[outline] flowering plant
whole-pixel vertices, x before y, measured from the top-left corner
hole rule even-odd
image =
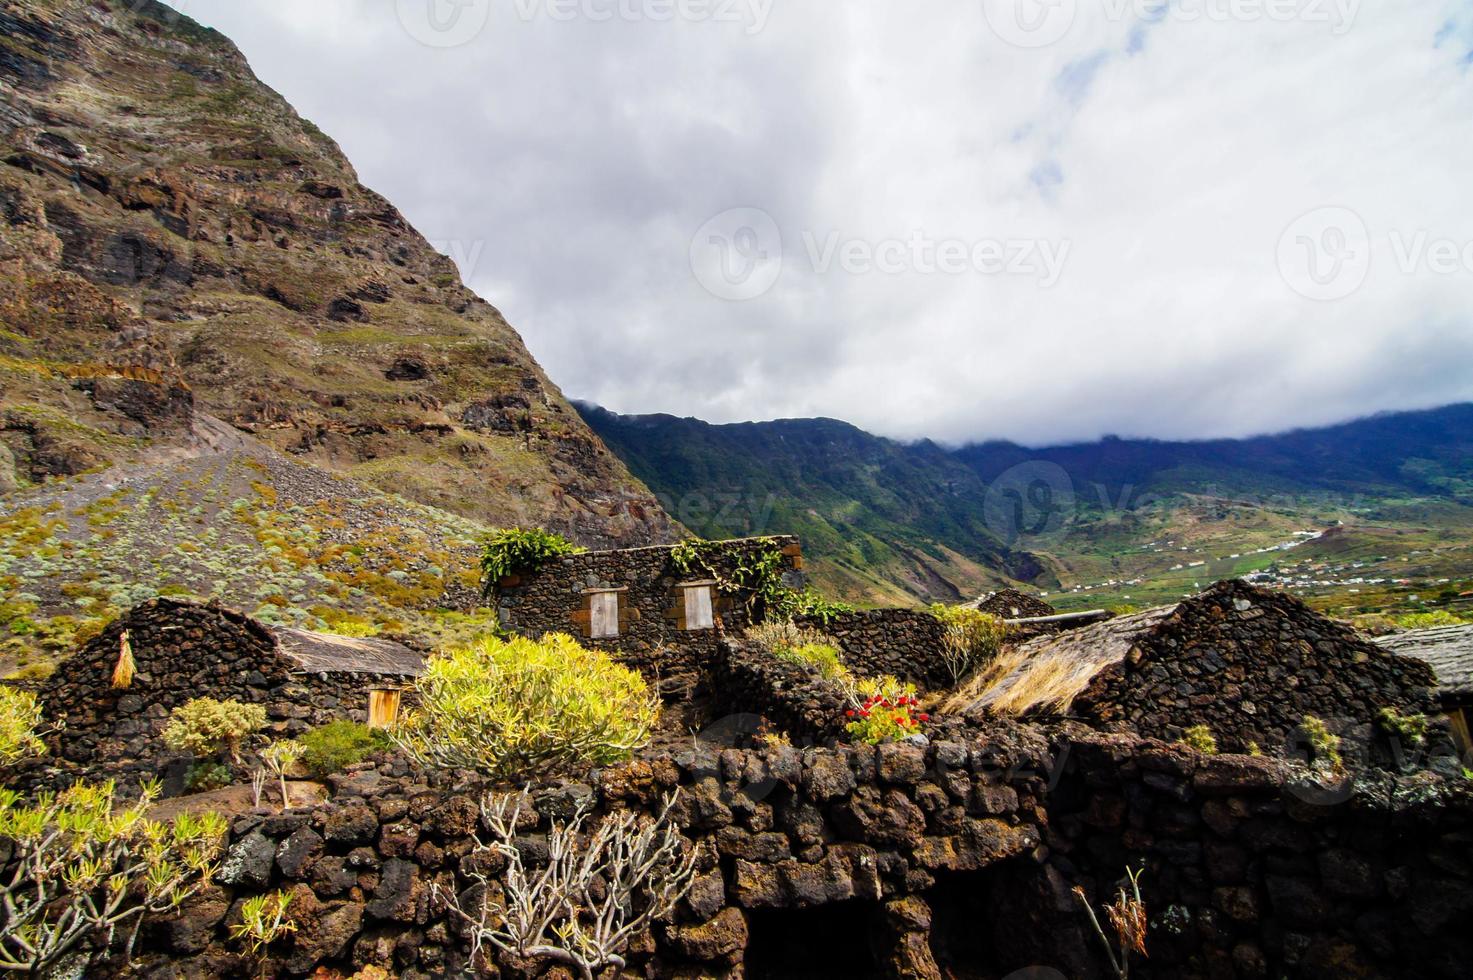
[[[856,741],[873,744],[900,740],[920,731],[921,723],[928,721],[930,716],[926,713],[918,711],[919,703],[913,685],[902,685],[887,677],[883,680],[890,682],[861,681],[857,691],[863,698],[858,707],[845,711],[850,720],[845,730]]]

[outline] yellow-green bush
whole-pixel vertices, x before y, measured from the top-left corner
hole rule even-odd
[[[259,731],[266,723],[266,711],[263,706],[247,704],[234,700],[219,701],[211,698],[197,698],[171,711],[170,721],[163,733],[163,741],[172,749],[208,756],[228,750],[234,758],[238,758],[240,744],[244,738]]]
[[[9,764],[24,758],[38,756],[46,753],[46,747],[36,732],[41,720],[41,711],[34,693],[0,686],[0,764]]]
[[[216,814],[181,814],[165,825],[145,817],[158,797],[158,784],[147,784],[140,799],[125,805],[116,800],[113,782],[97,784],[79,783],[58,794],[42,793],[29,803],[9,789],[0,789],[0,837],[9,843],[5,915],[0,920],[0,970],[46,977],[62,962],[81,956],[84,962],[133,935],[143,915],[173,913],[215,875],[227,828],[227,819]]]
[[[1189,727],[1184,732],[1180,743],[1202,754],[1218,754],[1218,744],[1214,734],[1209,726],[1203,724]]]
[[[566,634],[550,634],[536,641],[520,637],[504,640],[491,635],[432,659],[416,685],[418,705],[395,730],[394,739],[424,765],[474,770],[497,779],[517,779],[529,774],[619,762],[648,741],[659,712],[659,701],[638,673],[619,665],[602,652],[587,650]]]
[[[1000,618],[973,608],[935,604],[929,610],[942,624],[943,630],[941,655],[954,684],[958,684],[973,672],[995,659],[1007,635],[1007,624]]]

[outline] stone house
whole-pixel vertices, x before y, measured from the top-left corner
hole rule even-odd
[[[997,673],[964,709],[969,714],[1049,715],[1077,718],[1105,729],[1133,731],[1148,737],[1178,739],[1192,726],[1207,725],[1223,751],[1248,751],[1253,744],[1268,754],[1293,754],[1300,723],[1309,715],[1322,719],[1336,732],[1364,737],[1373,732],[1377,713],[1388,706],[1404,714],[1426,714],[1435,707],[1433,670],[1417,660],[1395,656],[1350,628],[1319,614],[1287,593],[1260,589],[1240,581],[1225,581],[1181,603],[1022,642],[1002,655]]]
[[[731,587],[743,566],[762,556],[780,555],[781,578],[789,588],[804,587],[801,545],[794,536],[779,536],[721,541],[701,571],[680,571],[672,557],[675,546],[656,546],[561,556],[530,572],[500,580],[493,591],[502,627],[532,638],[555,632],[569,633],[588,646],[615,652],[632,665],[662,670],[714,652],[719,634],[741,632],[764,613],[752,594]]]
[[[407,647],[386,640],[349,638],[268,625],[219,605],[159,597],[128,610],[62,664],[42,686],[39,697],[47,720],[60,728],[53,737],[53,756],[78,764],[158,759],[167,753],[158,739],[171,710],[195,698],[233,699],[266,706],[270,731],[289,736],[338,718],[385,724],[396,710],[402,690],[423,670],[423,656]],[[137,669],[130,685],[119,690],[111,684],[126,636]]]
[[[1427,662],[1436,674],[1437,694],[1442,712],[1448,721],[1459,750],[1466,755],[1473,751],[1473,737],[1470,733],[1470,725],[1473,721],[1473,625],[1412,631],[1378,638],[1377,643],[1396,654]]]

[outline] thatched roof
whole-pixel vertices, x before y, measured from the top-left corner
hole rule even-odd
[[[1003,652],[992,667],[963,688],[948,705],[949,710],[967,712],[986,708],[998,714],[1019,715],[1046,706],[1062,711],[1104,667],[1122,661],[1140,638],[1177,610],[1178,606],[1168,606],[1114,619],[1070,631],[1034,637]]]
[[[1419,630],[1376,638],[1376,643],[1399,655],[1412,657],[1428,663],[1437,675],[1438,693],[1445,698],[1450,695],[1461,697],[1473,697],[1473,625]]]
[[[354,638],[313,632],[281,626],[270,626],[269,630],[277,642],[279,652],[304,670],[313,673],[364,673],[418,677],[424,670],[424,660],[422,655],[398,643],[377,638]]]

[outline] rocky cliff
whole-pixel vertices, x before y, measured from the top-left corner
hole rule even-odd
[[[208,421],[218,418],[277,451],[425,503],[493,524],[541,524],[591,545],[620,546],[670,540],[678,530],[649,493],[587,428],[499,312],[464,287],[454,264],[430,245],[389,202],[362,185],[336,144],[257,79],[229,40],[152,1],[0,0],[0,491],[141,458],[222,448]]]

